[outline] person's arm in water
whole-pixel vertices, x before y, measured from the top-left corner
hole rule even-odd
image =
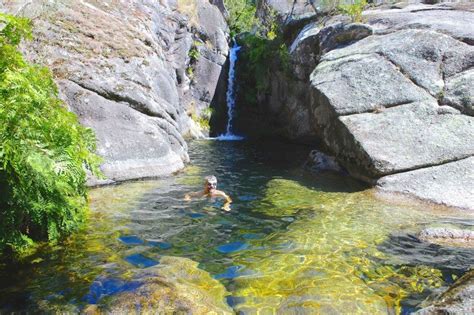
[[[184,199],[185,201],[189,201],[193,198],[199,198],[204,196],[204,193],[201,191],[197,191],[199,192],[192,192],[185,194]]]
[[[225,202],[222,208],[222,209],[226,211],[230,211],[231,210],[230,205],[232,203],[232,199],[224,192],[219,190],[216,190],[213,194],[213,196],[219,197],[223,197],[225,200]]]
[[[227,201],[225,202],[231,203],[232,201],[232,200],[225,192],[218,190],[217,190],[212,193],[213,198],[214,196],[217,197],[222,197]]]

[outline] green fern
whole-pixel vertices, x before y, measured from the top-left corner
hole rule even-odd
[[[19,253],[38,240],[47,240],[54,241],[78,227],[84,219],[87,206],[85,185],[86,177],[84,166],[96,174],[100,174],[98,167],[100,161],[99,157],[92,153],[95,149],[95,137],[92,131],[79,125],[77,118],[73,113],[69,112],[58,97],[57,88],[49,70],[43,67],[28,64],[17,48],[21,40],[31,38],[31,22],[27,19],[0,14],[0,170],[0,251],[10,248]]]

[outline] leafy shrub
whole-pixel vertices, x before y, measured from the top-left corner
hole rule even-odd
[[[67,110],[58,97],[56,86],[48,69],[38,66],[28,64],[18,50],[18,46],[21,40],[31,38],[31,24],[29,20],[0,13],[0,218],[0,251],[10,248],[17,252],[23,250],[35,240],[56,240],[61,236],[75,229],[84,219],[87,204],[85,183],[86,179],[85,166],[98,175],[99,158],[92,153],[95,149],[95,138],[92,130],[80,126],[75,115]]]
[[[230,28],[231,33],[231,37],[244,32],[250,32],[254,27],[258,25],[258,20],[256,17],[256,7],[254,1],[250,0],[224,0],[225,6],[229,13],[228,21],[227,21]]]
[[[250,82],[244,93],[249,94],[246,101],[253,100],[255,103],[256,95],[266,93],[268,89],[271,78],[271,72],[278,70],[288,73],[290,66],[290,58],[288,49],[283,39],[282,31],[277,22],[277,18],[275,12],[270,12],[265,23],[260,24],[258,30],[252,33],[248,33],[242,36],[241,40],[244,47],[241,56],[244,67],[244,71],[248,74],[248,78],[241,78],[246,82]]]
[[[353,2],[349,4],[342,4],[338,6],[339,11],[343,14],[349,15],[351,18],[353,23],[354,22],[362,22],[362,12],[367,4],[367,0],[353,0]]]
[[[190,59],[190,63],[196,63],[200,56],[200,53],[198,47],[198,46],[202,44],[198,42],[194,42],[192,47],[191,48],[188,52],[188,55]]]

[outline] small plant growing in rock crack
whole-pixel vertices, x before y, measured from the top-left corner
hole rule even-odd
[[[367,5],[367,0],[354,0],[352,3],[348,4],[341,4],[338,6],[338,10],[343,14],[349,15],[351,18],[352,22],[362,22],[362,13],[364,9]]]
[[[193,80],[195,76],[194,70],[194,66],[197,62],[200,56],[200,52],[198,48],[198,46],[202,46],[202,43],[198,41],[194,41],[192,46],[188,52],[189,62],[189,64],[187,68],[186,67],[186,72],[190,80]]]
[[[204,130],[209,131],[210,129],[210,119],[213,113],[213,109],[211,108],[206,108],[205,110],[204,108],[198,116],[193,108],[192,112],[190,114],[191,119],[195,122]]]
[[[199,52],[198,46],[202,45],[200,42],[196,41],[194,41],[192,46],[190,50],[188,52],[188,57],[190,58],[190,62],[191,64],[196,63],[200,56],[200,50]]]
[[[194,72],[194,70],[192,66],[188,66],[186,69],[186,73],[190,80],[193,80],[195,75]]]

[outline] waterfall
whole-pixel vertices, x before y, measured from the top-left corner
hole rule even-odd
[[[226,133],[219,136],[218,139],[221,140],[241,140],[244,138],[233,134],[233,124],[235,104],[235,70],[236,62],[238,58],[238,53],[241,48],[234,40],[232,48],[230,49],[229,58],[230,60],[228,78],[228,85],[226,95],[227,108],[228,118]]]

